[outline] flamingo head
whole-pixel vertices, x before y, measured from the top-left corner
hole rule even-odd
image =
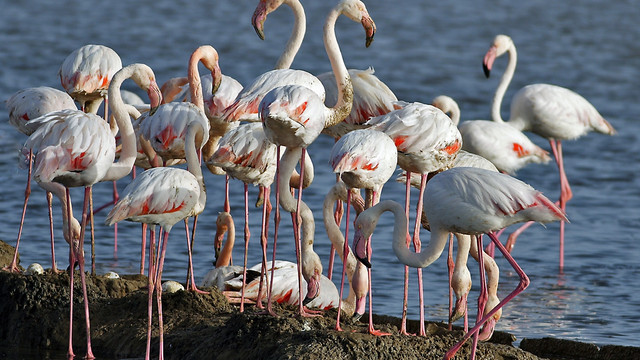
[[[191,56],[190,63],[200,61],[207,69],[211,71],[213,81],[212,88],[212,94],[215,94],[219,87],[222,80],[222,75],[221,70],[219,66],[219,56],[217,51],[212,46],[208,45],[202,45],[193,52]]]
[[[371,264],[369,260],[369,256],[368,243],[371,233],[365,235],[366,228],[359,227],[356,219],[356,231],[354,235],[353,245],[354,253],[355,257],[364,265],[368,268],[371,268]]]
[[[256,8],[252,17],[252,24],[257,34],[261,40],[265,39],[263,27],[266,19],[267,15],[277,9],[285,0],[260,0],[260,1]]]
[[[234,239],[230,237],[228,240],[229,244],[225,248],[224,255],[221,251],[224,236],[229,230],[229,229],[234,227],[233,220],[229,212],[219,212],[216,222],[216,233],[214,238],[215,260],[215,267],[225,266],[229,265],[231,258],[231,252],[233,245]]]
[[[306,305],[316,298],[320,292],[320,277],[321,279],[320,273],[316,270],[311,278],[307,282],[307,293],[305,298],[303,301],[303,305]]]
[[[341,13],[345,15],[354,21],[361,22],[365,30],[366,34],[366,47],[369,47],[373,40],[375,34],[376,28],[375,24],[368,12],[365,5],[362,1],[358,0],[344,0],[337,6],[342,9]]]
[[[75,246],[79,243],[81,231],[81,226],[79,222],[72,215],[69,221],[71,224],[67,223],[63,225],[63,235],[66,242],[73,246]]]
[[[155,76],[153,70],[148,66],[144,64],[133,64],[132,66],[136,66],[136,71],[132,74],[131,79],[139,86],[146,91],[150,100],[150,108],[151,106],[150,114],[153,114],[157,108],[162,102],[162,94],[159,87],[156,82]]]
[[[483,67],[484,73],[487,78],[489,77],[492,66],[495,59],[511,49],[514,45],[512,40],[509,36],[500,34],[496,36],[491,46],[485,55],[483,62]]]

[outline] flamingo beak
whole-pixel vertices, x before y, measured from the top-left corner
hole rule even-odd
[[[369,260],[368,261],[369,256],[367,242],[367,238],[364,237],[360,230],[356,230],[354,237],[353,245],[354,253],[355,257],[364,265],[368,268],[371,268],[371,264]]]
[[[478,340],[483,341],[489,340],[492,336],[495,328],[496,323],[496,319],[493,317],[489,318],[478,335]]]
[[[155,81],[152,81],[147,91],[149,99],[150,99],[150,115],[153,115],[162,102],[163,97],[161,92],[160,89]]]
[[[212,90],[212,95],[214,95],[218,90],[220,86],[222,79],[222,75],[220,67],[216,63],[216,65],[211,72],[212,77],[213,81]]]
[[[361,20],[361,22],[365,30],[366,34],[366,42],[365,44],[367,48],[369,47],[373,40],[376,30],[376,26],[374,22],[371,17],[367,16],[363,16]]]
[[[497,48],[496,46],[492,46],[485,55],[484,59],[483,60],[483,70],[486,77],[489,78],[491,69],[497,53]]]
[[[467,311],[467,295],[465,294],[464,296],[456,300],[455,306],[454,309],[450,315],[450,322],[452,323],[464,316]]]
[[[261,40],[265,39],[263,28],[265,19],[266,21],[267,12],[266,1],[260,1],[253,14],[252,19],[252,24],[257,34]]]
[[[313,300],[319,295],[320,287],[319,276],[317,273],[309,280],[307,288],[307,294],[304,300],[303,301],[303,305],[306,305],[305,306]]]

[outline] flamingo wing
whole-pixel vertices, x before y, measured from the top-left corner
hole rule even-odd
[[[109,84],[114,74],[122,68],[122,63],[120,58],[114,50],[105,46],[89,44],[77,49],[67,56],[63,62],[59,71],[62,86],[72,97],[79,96],[86,96],[101,97],[107,94]]]
[[[21,132],[29,136],[36,129],[27,127],[26,123],[30,120],[34,119],[51,112],[66,109],[77,109],[73,100],[67,93],[51,87],[42,86],[23,89],[16,92],[6,101],[6,105],[9,112],[9,122]]]

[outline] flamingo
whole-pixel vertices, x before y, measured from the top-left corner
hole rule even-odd
[[[319,96],[317,92],[307,87],[299,85],[292,85],[277,87],[266,94],[259,105],[261,119],[267,138],[276,144],[287,148],[278,165],[277,176],[278,187],[275,198],[285,210],[296,214],[296,223],[300,224],[299,217],[302,209],[302,225],[305,239],[313,239],[313,230],[315,226],[312,213],[301,200],[299,191],[297,205],[288,191],[288,180],[297,162],[301,158],[301,169],[304,169],[304,155],[307,146],[313,142],[324,128],[335,124],[343,120],[351,110],[352,100],[352,88],[349,75],[341,55],[335,34],[335,23],[339,15],[344,14],[353,20],[362,23],[367,36],[367,46],[372,42],[375,26],[363,3],[358,0],[343,0],[328,14],[324,28],[324,41],[326,51],[331,63],[341,95],[334,107],[328,108],[323,104],[324,96]],[[300,244],[296,239],[297,258],[299,266],[299,271],[303,272],[309,286],[306,299],[311,299],[318,294],[318,279],[322,271],[322,265],[316,253],[313,261],[300,266]],[[305,241],[301,250],[313,252],[312,245],[313,241]],[[302,316],[308,315],[300,301],[299,310]],[[307,78],[319,80],[306,72]],[[276,212],[276,229],[278,224],[278,212]],[[294,225],[294,230],[297,234],[298,225]]]
[[[239,266],[229,266],[235,239],[235,227],[232,216],[227,212],[219,212],[216,224],[216,243],[220,245],[225,232],[227,232],[227,238],[222,249],[216,259],[216,268],[208,272],[203,281],[203,286],[209,286],[216,285],[233,302],[244,302],[245,298],[257,303],[261,302],[261,283],[260,279],[265,261],[245,270]],[[273,288],[272,299],[279,303],[294,304],[298,303],[297,282],[297,271],[295,263],[287,261],[277,260],[273,266],[266,269],[268,273],[273,272]],[[326,276],[322,276],[320,280],[323,288],[323,292],[306,305],[308,306],[327,310],[338,306],[338,292],[334,284]]]
[[[149,293],[147,346],[146,357],[148,360],[150,353],[152,300],[154,288],[157,296],[159,326],[160,330],[160,359],[163,359],[163,322],[162,315],[161,286],[162,272],[168,239],[171,228],[179,221],[202,212],[206,201],[206,194],[200,165],[196,151],[200,149],[206,140],[206,129],[200,122],[192,122],[188,125],[185,143],[185,149],[188,171],[182,169],[163,167],[153,168],[143,172],[124,189],[122,198],[116,203],[106,219],[105,224],[111,225],[122,220],[127,220],[151,224],[151,238],[149,252],[149,274],[148,287]],[[159,247],[158,263],[154,258],[155,226],[159,224],[164,232],[162,243]]]
[[[397,148],[398,165],[407,172],[408,176],[413,172],[421,174],[420,192],[417,205],[413,241],[415,249],[419,252],[421,246],[419,236],[419,219],[422,212],[422,200],[428,174],[444,170],[451,167],[462,144],[461,134],[451,120],[443,111],[431,105],[416,102],[408,104],[397,104],[400,108],[392,111],[387,114],[372,118],[365,123],[375,129],[385,132],[394,142]],[[418,279],[420,315],[420,323],[419,334],[423,337],[426,333],[424,326],[424,308],[422,274],[421,269],[417,269]],[[405,296],[403,300],[403,312],[401,326],[401,333],[406,334],[406,314],[408,291],[408,267],[405,266]],[[410,180],[406,187],[406,197],[405,208],[407,217],[409,216],[410,190]],[[410,238],[407,238],[407,247],[409,247]]]
[[[500,171],[513,175],[521,168],[531,163],[548,163],[550,159],[548,152],[535,144],[522,132],[507,124],[486,120],[466,120],[458,125],[460,117],[460,110],[455,100],[448,96],[441,95],[433,99],[432,104],[446,113],[450,112],[452,120],[458,127],[462,137],[462,149],[479,155],[491,161]]]
[[[115,74],[110,84],[109,94],[112,99],[112,108],[122,136],[122,151],[118,162],[113,162],[115,155],[115,140],[106,122],[96,115],[76,110],[63,110],[47,114],[31,121],[34,126],[40,125],[24,144],[23,153],[32,152],[35,156],[35,178],[40,184],[55,182],[65,186],[66,218],[72,219],[69,191],[69,187],[85,186],[85,197],[80,234],[77,240],[71,237],[73,222],[69,221],[68,229],[70,244],[70,322],[68,355],[73,357],[72,340],[73,292],[73,271],[76,261],[79,265],[83,291],[87,338],[87,358],[93,358],[91,347],[89,312],[84,269],[84,257],[83,246],[87,215],[87,207],[92,185],[100,181],[112,181],[124,177],[131,171],[136,155],[136,144],[134,131],[128,116],[122,106],[122,100],[118,91],[122,82],[127,78],[131,78],[148,93],[152,107],[157,107],[160,102],[160,93],[153,72],[148,66],[141,64],[132,64]]]
[[[427,267],[440,256],[451,232],[477,236],[478,242],[478,249],[482,249],[481,234],[487,234],[506,258],[521,279],[518,286],[492,309],[481,318],[486,302],[483,256],[478,257],[481,271],[481,293],[478,306],[478,318],[475,326],[445,355],[446,360],[452,358],[467,339],[478,332],[481,326],[495,315],[503,306],[527,287],[529,283],[528,277],[499,241],[494,232],[515,223],[526,221],[534,221],[542,223],[567,219],[563,211],[541,193],[525,183],[508,175],[478,168],[460,167],[443,171],[432,178],[424,194],[425,212],[430,225],[431,239],[426,248],[418,253],[410,252],[405,245],[407,217],[399,204],[391,200],[385,201],[365,211],[356,219],[354,239],[354,249],[356,257],[368,265],[366,240],[374,230],[382,213],[390,210],[394,215],[393,249],[400,262],[413,267]],[[475,339],[471,359],[475,357]]]
[[[20,90],[15,93],[6,101],[6,105],[9,112],[9,122],[17,129],[25,135],[30,135],[35,129],[28,127],[27,122],[32,119],[34,119],[51,112],[64,109],[76,109],[73,99],[65,92],[49,87],[41,86],[43,87],[33,87]],[[29,196],[31,192],[32,160],[32,152],[28,156],[28,172],[24,203],[17,238],[13,259],[10,265],[3,269],[18,273],[17,261],[17,257],[26,211]],[[57,273],[55,257],[53,227],[51,202],[52,198],[51,192],[47,191],[46,195],[49,209],[51,244],[52,266],[52,272]]]
[[[334,144],[330,156],[330,163],[334,172],[339,174],[341,178],[349,188],[366,188],[367,207],[375,205],[378,201],[383,186],[392,175],[396,167],[398,158],[396,154],[397,150],[392,139],[386,133],[373,129],[358,129],[347,133]],[[369,269],[367,276],[369,299],[369,333],[375,335],[388,335],[373,328],[371,289],[371,275]],[[359,295],[364,295],[356,299],[356,316],[363,316],[366,302],[366,290],[359,289],[360,283],[356,282],[354,286]],[[347,262],[346,256],[349,252],[346,242],[342,257],[343,265],[341,288],[341,298],[344,282],[344,275]],[[348,229],[350,213],[347,208],[346,223]],[[351,201],[348,193],[347,204]]]
[[[521,131],[527,131],[532,132],[548,140],[559,170],[561,189],[560,197],[558,202],[561,209],[566,211],[566,203],[573,197],[565,171],[561,144],[562,140],[571,140],[576,139],[592,131],[610,135],[614,135],[616,131],[611,124],[602,117],[592,104],[580,95],[573,91],[559,86],[548,84],[532,84],[524,87],[515,94],[511,102],[510,120],[506,123]],[[502,100],[515,71],[517,56],[515,45],[509,36],[500,34],[496,36],[483,61],[483,70],[488,78],[495,59],[505,53],[509,53],[509,62],[494,95],[492,107],[492,120],[499,123],[504,122],[500,114]],[[564,266],[564,233],[565,221],[560,222],[560,234],[559,267],[561,272]],[[520,229],[508,239],[508,249],[512,248]]]
[[[122,68],[122,63],[118,54],[112,49],[103,45],[88,44],[76,49],[65,58],[58,72],[62,86],[66,92],[80,104],[81,110],[96,114],[103,100],[105,101],[104,112],[104,119],[108,122],[108,90],[109,84],[114,74]],[[99,208],[107,207],[118,200],[117,184],[113,181],[113,195],[112,202],[104,205]],[[117,256],[117,225],[114,229],[114,256]],[[90,220],[93,228],[93,202],[90,198]],[[92,255],[94,252],[94,235],[92,229],[91,238]],[[92,261],[92,274],[95,273],[95,267]]]

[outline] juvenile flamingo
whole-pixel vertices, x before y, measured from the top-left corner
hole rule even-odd
[[[602,117],[592,104],[588,102],[585,98],[573,91],[559,86],[547,84],[532,84],[524,87],[515,94],[511,102],[510,120],[506,123],[521,131],[527,131],[532,132],[548,140],[555,158],[559,170],[561,190],[559,201],[560,208],[565,211],[567,202],[573,197],[564,168],[561,141],[576,139],[592,131],[612,135],[616,133],[612,125]],[[517,61],[517,54],[515,46],[511,38],[506,35],[497,35],[483,60],[483,68],[487,78],[493,66],[494,60],[505,53],[509,53],[509,62],[494,95],[492,107],[492,120],[499,123],[504,122],[500,114],[501,104],[507,88],[514,74]],[[560,232],[559,267],[561,272],[564,266],[564,235],[565,221],[560,222]],[[524,229],[519,229],[509,238],[507,248],[512,249],[517,235]]]
[[[515,289],[487,313],[482,316],[487,301],[483,257],[479,257],[481,280],[481,295],[478,301],[478,318],[475,326],[445,356],[446,360],[452,358],[467,339],[478,332],[483,324],[493,317],[503,306],[527,287],[530,280],[495,235],[495,231],[518,222],[528,221],[545,222],[566,220],[564,213],[542,194],[523,182],[510,176],[483,169],[461,167],[447,170],[435,175],[426,189],[424,197],[426,216],[430,223],[431,239],[426,248],[418,254],[408,250],[405,244],[407,220],[404,210],[399,204],[391,200],[385,201],[361,214],[356,221],[356,232],[354,236],[354,251],[359,260],[367,263],[366,240],[374,230],[381,214],[386,211],[393,211],[395,222],[393,236],[393,249],[401,263],[414,267],[427,267],[440,256],[451,232],[474,235],[478,238],[478,249],[482,249],[481,235],[487,233],[520,277],[520,282]],[[476,334],[470,358],[475,358]]]

